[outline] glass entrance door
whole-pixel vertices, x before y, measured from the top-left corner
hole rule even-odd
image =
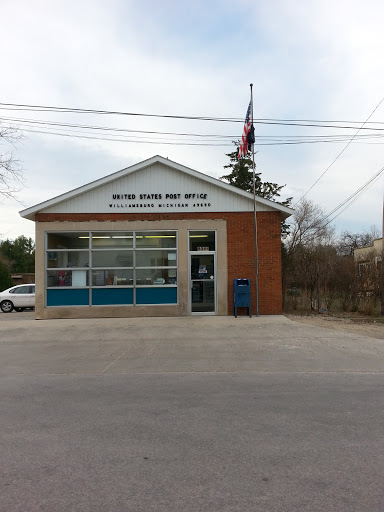
[[[195,254],[190,254],[191,300],[191,313],[210,314],[216,314],[216,301],[215,278],[215,254]]]

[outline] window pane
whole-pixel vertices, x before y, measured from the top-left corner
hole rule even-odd
[[[48,243],[48,249],[74,249],[89,248],[89,236],[88,232],[83,232],[79,233],[47,233]]]
[[[197,232],[190,232],[189,237],[189,241],[190,251],[215,251],[215,231],[207,231],[201,232],[195,231]]]
[[[89,267],[89,251],[48,251],[47,256],[48,268],[54,268],[77,267]]]
[[[114,250],[112,251],[106,250],[104,251],[92,251],[92,267],[133,267],[133,251],[120,251]]]
[[[143,248],[145,247],[150,248],[176,248],[176,232],[172,232],[166,231],[163,232],[159,231],[153,232],[140,232],[136,233],[136,247]]]
[[[88,277],[89,273],[87,270],[48,270],[47,273],[47,286],[50,287],[62,286],[65,287],[80,287],[89,285]]]
[[[22,287],[15,288],[13,292],[11,293],[20,294],[25,294],[30,293],[30,287],[28,286],[20,286]]]
[[[159,286],[172,284],[173,285],[177,284],[177,273],[176,269],[141,269],[136,271],[136,284],[139,285],[159,285]]]
[[[191,279],[195,280],[208,279],[214,279],[215,274],[214,261],[214,255],[207,254],[203,255],[192,255],[191,260]]]
[[[136,267],[145,267],[168,266],[177,266],[177,255],[176,251],[160,250],[136,250]]]
[[[199,281],[193,282],[192,295],[192,312],[214,312],[215,310],[214,285],[214,281]]]
[[[133,285],[133,270],[123,269],[118,269],[114,270],[108,269],[101,270],[92,270],[92,286],[122,286]]]
[[[133,248],[133,232],[92,232],[92,248]]]

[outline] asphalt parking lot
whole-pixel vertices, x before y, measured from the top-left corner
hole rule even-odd
[[[283,317],[205,317],[34,321],[32,311],[0,315],[0,463],[1,512],[35,512],[75,510],[79,512],[215,511],[306,512],[382,512],[384,508],[382,411],[384,403],[384,340],[302,324]]]
[[[0,314],[0,375],[38,374],[81,374],[191,372],[276,371],[282,372],[357,371],[379,372],[383,371],[384,351],[384,340],[297,323],[282,316],[251,318],[245,317],[207,317],[90,319],[34,320],[33,312]]]

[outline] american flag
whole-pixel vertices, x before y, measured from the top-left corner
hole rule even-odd
[[[242,139],[239,147],[238,158],[239,159],[243,157],[247,154],[248,147],[248,143],[247,136],[251,129],[251,102],[250,102],[247,110],[244,127],[242,135]]]

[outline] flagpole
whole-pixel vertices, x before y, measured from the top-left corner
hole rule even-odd
[[[256,202],[256,190],[255,167],[255,160],[254,143],[252,144],[253,178],[253,193],[254,215],[254,233],[255,255],[255,292],[256,302],[256,316],[259,316],[258,297],[258,254],[257,231],[257,225]],[[250,86],[251,90],[251,126],[253,126],[253,85],[251,82]]]
[[[382,248],[381,261],[381,287],[380,285],[381,291],[381,315],[384,316],[384,194],[383,197],[383,209],[382,230]]]

